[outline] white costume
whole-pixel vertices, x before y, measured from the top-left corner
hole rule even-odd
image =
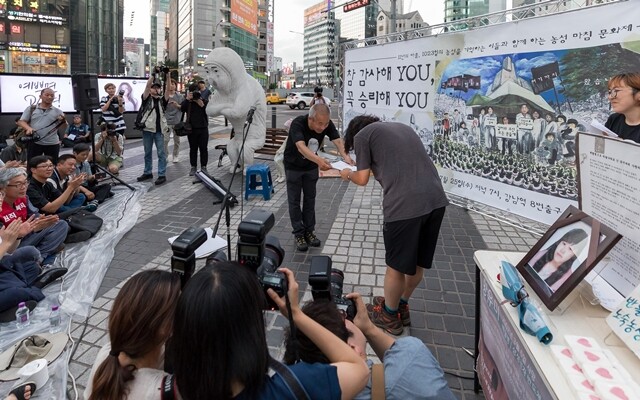
[[[264,146],[266,134],[266,117],[267,107],[264,98],[264,90],[257,81],[246,73],[244,63],[238,54],[229,48],[222,47],[213,49],[208,56],[204,65],[208,80],[216,92],[211,96],[206,110],[208,115],[214,117],[220,115],[225,116],[234,128],[235,136],[228,142],[227,151],[231,161],[231,173],[239,159],[239,155],[242,144],[242,132],[244,131],[246,118],[251,107],[255,107],[252,125],[247,133],[243,156],[245,169],[254,163],[254,152]]]

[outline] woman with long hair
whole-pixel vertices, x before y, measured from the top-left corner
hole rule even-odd
[[[185,286],[177,305],[171,358],[175,373],[175,385],[182,399],[186,400],[207,399],[297,399],[278,372],[271,376],[267,373],[271,362],[267,345],[263,314],[267,301],[262,287],[255,273],[248,268],[236,262],[219,262],[205,267],[194,275]],[[368,376],[367,366],[346,343],[303,313],[298,304],[298,285],[290,270],[281,268],[287,280],[291,314],[296,327],[316,344],[332,364],[310,364],[299,362],[289,368],[311,399],[351,399],[365,386]],[[285,301],[270,288],[267,293],[278,306],[283,314],[287,315]]]
[[[114,301],[109,318],[109,341],[99,352],[91,372],[89,382],[84,394],[87,400],[111,400],[159,398],[162,379],[165,375],[163,370],[164,356],[164,345],[171,333],[175,307],[180,291],[180,282],[177,276],[167,271],[147,270],[135,275],[125,283]]]
[[[605,124],[605,126],[617,134],[623,139],[629,139],[634,141],[640,143],[640,72],[633,72],[616,75],[609,79],[607,95],[614,113],[609,118]]]
[[[587,232],[579,227],[568,231],[557,241],[547,248],[542,250],[536,254],[529,264],[533,270],[537,273],[538,277],[543,280],[553,293],[567,280],[573,271],[571,267],[586,245],[588,236]]]

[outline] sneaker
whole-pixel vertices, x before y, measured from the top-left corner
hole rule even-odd
[[[156,179],[155,184],[156,185],[161,185],[165,183],[167,179],[166,178],[165,176],[160,176]]]
[[[321,245],[321,241],[317,238],[314,232],[306,232],[304,237],[309,246],[314,247],[318,247]]]
[[[408,304],[400,304],[398,310],[403,326],[410,326],[411,324],[409,307]],[[382,296],[375,296],[373,299],[372,304],[375,305],[383,304],[384,302],[384,297]]]
[[[208,176],[208,172],[206,166],[201,166],[200,170],[201,172],[207,174]]]
[[[174,155],[172,158],[172,162],[174,163],[178,163],[179,161],[179,157],[178,155]]]
[[[191,167],[189,174],[189,176],[194,176],[196,172],[196,167]]]
[[[403,331],[403,326],[398,312],[394,315],[389,314],[384,307],[384,301],[379,305],[367,304],[367,309],[370,319],[374,324],[392,335],[401,335]]]
[[[304,236],[300,235],[296,235],[295,238],[296,243],[296,247],[298,251],[306,252],[308,250],[308,246],[307,241],[306,241]]]
[[[151,174],[142,174],[141,176],[137,177],[137,181],[140,182],[152,179],[153,177],[153,175]]]
[[[97,205],[95,204],[90,203],[83,207],[81,207],[85,210],[89,212],[95,212],[97,209]]]

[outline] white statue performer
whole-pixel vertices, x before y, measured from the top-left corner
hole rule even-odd
[[[267,108],[264,96],[264,90],[257,81],[246,73],[244,63],[238,54],[230,48],[220,47],[211,51],[206,60],[204,65],[208,80],[216,92],[211,96],[206,110],[208,115],[214,117],[220,115],[225,116],[234,128],[235,136],[228,142],[227,151],[231,161],[230,173],[234,171],[234,167],[239,161],[240,151],[242,144],[242,135],[249,110],[254,107],[253,121],[247,134],[243,155],[245,171],[254,161],[254,151],[264,146],[266,134],[266,118]]]

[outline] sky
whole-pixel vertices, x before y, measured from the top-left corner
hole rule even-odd
[[[303,36],[289,31],[304,32],[303,19],[304,9],[318,3],[320,0],[274,0],[275,4],[274,38],[275,56],[283,58],[283,63],[295,62],[302,66],[303,54]],[[144,37],[145,43],[149,43],[150,31],[149,4],[148,0],[125,0],[124,31],[125,37]],[[405,0],[405,12],[418,10],[424,21],[432,25],[442,23],[444,19],[444,0]],[[336,0],[337,5],[345,4],[349,0]],[[135,11],[133,22],[131,22],[131,11]]]
[[[303,18],[305,9],[320,2],[319,0],[275,0],[274,43],[274,56],[282,58],[283,64],[296,62],[298,66],[302,65],[303,57],[303,36],[289,31],[304,32]],[[444,1],[440,0],[405,0],[405,8],[404,12],[419,11],[424,21],[431,25],[442,23],[444,20]],[[350,1],[348,0],[336,0],[336,5],[341,5]]]

